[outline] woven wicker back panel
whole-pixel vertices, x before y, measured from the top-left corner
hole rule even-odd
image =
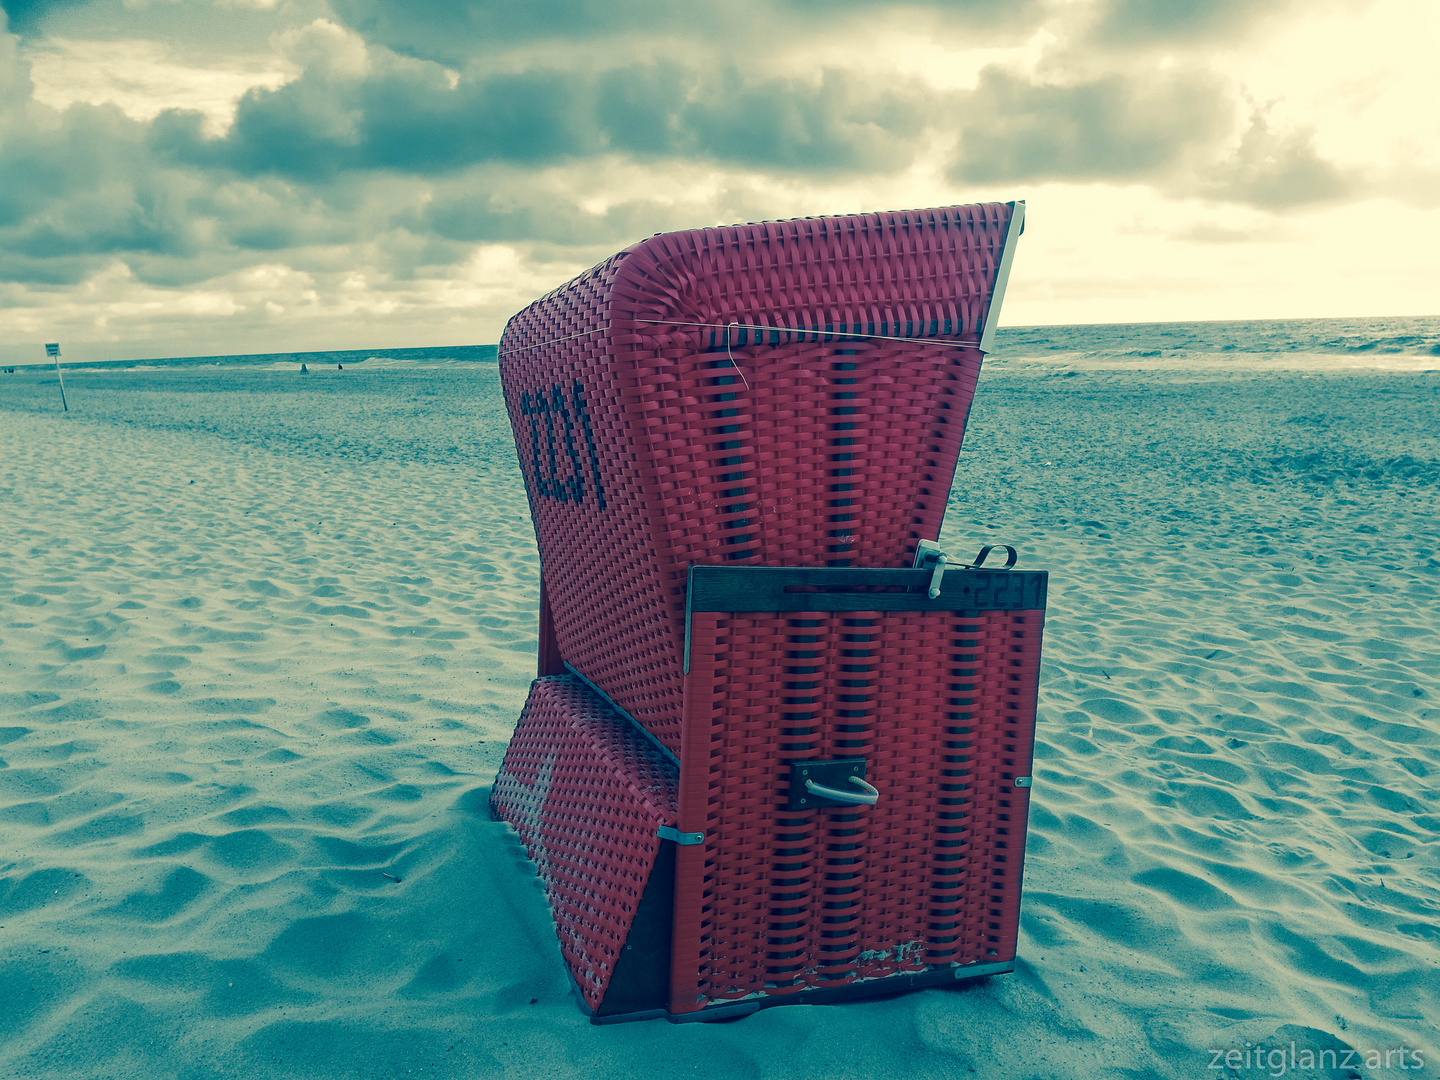
[[[494,785],[491,804],[495,814],[515,827],[544,884],[564,957],[586,1002],[595,1010],[600,1005],[659,850],[658,826],[675,824],[676,768],[654,745],[572,675],[536,680]]]
[[[547,590],[562,655],[671,748],[678,751],[685,574],[692,562],[896,567],[909,563],[917,539],[937,537],[980,365],[976,348],[926,342],[976,343],[986,316],[1011,211],[1005,203],[911,212],[811,219],[668,234],[636,244],[514,316],[500,344],[501,373],[536,527]]]
[[[1004,961],[1014,958],[1029,791],[1009,782],[1031,771],[1043,611],[694,614],[686,709],[688,746],[681,765],[679,827],[706,832],[706,844],[679,850],[671,1011],[688,1012],[717,1001],[835,986],[943,965]],[[875,807],[786,811],[789,761],[866,757],[868,779],[882,794]]]

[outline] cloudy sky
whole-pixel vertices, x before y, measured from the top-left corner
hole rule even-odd
[[[1440,5],[1431,0],[768,0],[0,0],[0,348],[7,357],[59,338],[72,359],[494,342],[511,312],[611,252],[655,231],[774,218],[1023,197],[1029,215],[1004,314],[1011,324],[1438,313],[1440,306]]]

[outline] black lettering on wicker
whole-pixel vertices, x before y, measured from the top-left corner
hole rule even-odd
[[[537,487],[541,494],[567,502],[567,491],[558,479],[558,471],[557,450],[555,434],[555,419],[545,394],[537,392],[535,400],[537,408],[544,418],[545,428],[546,453],[549,467],[548,477],[541,487],[541,479],[537,474]]]
[[[601,481],[599,460],[593,437],[591,425],[585,405],[583,394],[584,387],[580,381],[576,380],[572,389],[572,398],[584,435],[592,472],[596,496],[601,510],[607,508]]]
[[[570,498],[579,503],[584,495],[583,465],[576,448],[575,425],[566,402],[562,388],[558,384],[551,389],[551,407],[553,412],[563,419],[563,439],[565,450],[573,466],[571,478],[567,481],[559,481],[557,476],[557,486],[568,493]]]
[[[549,485],[542,468],[539,430],[537,418],[539,411],[533,403],[528,392],[522,392],[520,399],[521,414],[527,418],[530,432],[534,483],[537,495],[550,496]]]
[[[534,491],[538,496],[580,503],[585,495],[585,463],[580,451],[576,432],[577,426],[584,436],[599,509],[607,508],[600,473],[600,464],[584,396],[584,385],[577,380],[574,384],[571,399],[567,401],[563,388],[556,384],[547,391],[522,392],[519,401],[520,414],[527,419],[530,435]],[[557,416],[564,450],[571,463],[571,476],[567,479],[560,478],[559,447],[557,443]],[[544,417],[544,446],[542,451],[540,419]]]
[[[537,495],[567,501],[567,492],[556,476],[557,456],[555,443],[554,420],[545,393],[536,390],[533,398],[527,393],[521,393],[521,413],[527,417],[530,429],[534,483]],[[545,449],[549,464],[548,471],[545,466],[545,459],[542,455],[539,421],[540,416],[544,416],[545,430]]]

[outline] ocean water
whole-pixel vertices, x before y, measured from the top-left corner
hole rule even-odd
[[[996,358],[1011,360],[1048,359],[1095,365],[1147,361],[1173,367],[1197,363],[1239,366],[1250,362],[1273,368],[1313,365],[1338,368],[1414,369],[1440,366],[1440,316],[1346,319],[1271,320],[1030,327],[1003,329],[998,334]]]
[[[1435,366],[1440,354],[1440,316],[1230,321],[1001,327],[993,360],[1060,360],[1094,364],[1161,360],[1175,366],[1196,363],[1259,361],[1278,367],[1316,359],[1340,367],[1382,368]],[[495,344],[372,350],[346,350],[110,360],[65,366],[68,371],[129,371],[243,368],[294,371],[302,364],[319,370],[345,365],[348,370],[443,367],[496,361]],[[18,370],[49,366],[37,361]]]

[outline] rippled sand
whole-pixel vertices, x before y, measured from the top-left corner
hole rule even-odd
[[[1052,577],[1018,973],[975,986],[856,1005],[775,1009],[732,1024],[588,1026],[569,992],[539,886],[504,827],[488,821],[483,802],[533,669],[537,560],[492,369],[337,373],[78,373],[67,382],[73,413],[60,419],[39,374],[0,376],[0,1077],[979,1077],[1214,1076],[1211,1051],[1250,1045],[1353,1048],[1363,1076],[1367,1050],[1419,1049],[1440,1069],[1434,1022],[1440,1015],[1440,544],[1440,375],[1065,370],[1053,364],[1000,364],[983,374],[945,537],[959,549],[1009,541]]]

